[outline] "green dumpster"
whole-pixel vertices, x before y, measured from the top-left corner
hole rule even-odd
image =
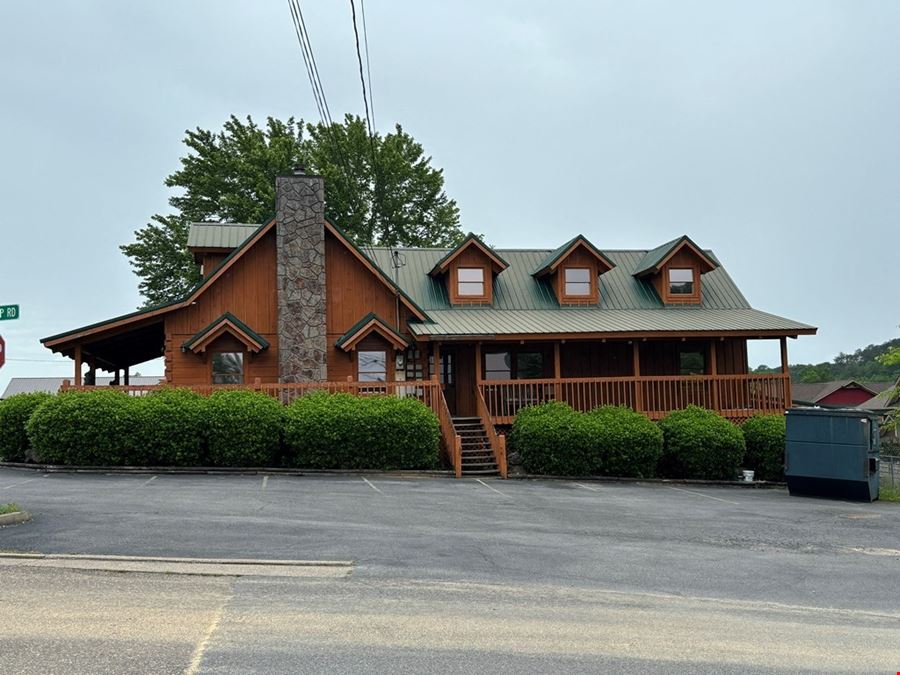
[[[880,438],[877,416],[867,411],[852,409],[794,408],[786,412],[785,476],[790,494],[797,494],[869,501],[878,499]]]

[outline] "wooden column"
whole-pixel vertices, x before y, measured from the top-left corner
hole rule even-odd
[[[432,377],[436,382],[440,383],[440,347],[438,342],[432,342],[432,350],[434,370]]]
[[[482,346],[481,342],[476,342],[475,347],[475,360],[476,384],[480,384],[483,379]]]
[[[710,384],[711,394],[711,402],[714,410],[719,411],[720,407],[720,400],[719,389],[720,383],[717,377],[717,341],[714,339],[710,341],[709,348],[710,369],[709,370],[710,375],[713,376]]]
[[[640,357],[639,352],[639,342],[635,340],[632,342],[633,348],[633,374],[635,378],[635,411],[642,412],[644,408],[643,399],[643,393],[641,383]]]
[[[128,386],[130,382],[130,378],[129,367],[125,367],[124,370],[124,380],[123,385]]]
[[[74,386],[82,386],[82,349],[80,344],[76,344],[74,351],[75,370],[74,375]]]
[[[554,385],[555,395],[554,397],[556,401],[562,400],[562,387],[560,379],[561,377],[560,341],[556,341],[554,344],[554,377],[556,381]]]
[[[788,361],[787,342],[787,337],[783,335],[780,339],[781,363],[781,369],[783,377],[783,387],[785,400],[784,405],[786,409],[792,407],[792,397],[790,373]]]

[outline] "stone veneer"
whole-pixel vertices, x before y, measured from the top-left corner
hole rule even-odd
[[[327,379],[326,295],[324,207],[324,182],[321,177],[305,175],[298,169],[294,175],[276,177],[276,218],[279,382],[323,381]]]

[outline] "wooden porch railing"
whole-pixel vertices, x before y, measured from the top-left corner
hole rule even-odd
[[[437,407],[436,412],[439,420],[443,444],[450,463],[454,470],[456,477],[460,478],[462,474],[462,443],[460,435],[456,432],[448,406],[441,387],[437,385],[435,400]]]
[[[495,424],[486,404],[481,388],[479,386],[476,390],[476,399],[477,411],[488,438],[501,478],[507,478],[507,463],[505,443],[505,436],[496,432]]]
[[[695,405],[715,410],[732,420],[740,420],[758,413],[779,413],[791,406],[788,397],[788,374],[770,374],[673,376],[649,376],[610,378],[560,378],[525,380],[480,381],[478,387],[494,424],[511,424],[520,408],[554,400],[566,402],[577,410],[586,411],[601,405],[624,405],[643,413],[652,419],[660,419],[671,411]]]

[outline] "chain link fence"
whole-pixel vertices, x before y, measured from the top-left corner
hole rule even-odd
[[[880,484],[882,488],[900,489],[900,454],[882,454],[880,457]]]

